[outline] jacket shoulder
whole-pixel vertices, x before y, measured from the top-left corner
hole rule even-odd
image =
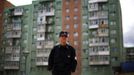
[[[71,45],[67,44],[67,48],[68,47],[72,49],[74,49]]]

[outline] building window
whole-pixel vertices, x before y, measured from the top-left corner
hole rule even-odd
[[[75,46],[78,45],[78,41],[74,41],[74,44]]]
[[[44,18],[40,17],[40,21],[44,20],[42,19]]]
[[[74,3],[78,3],[78,0],[74,0]]]
[[[70,27],[68,23],[66,26],[66,29],[69,29]]]
[[[116,30],[111,30],[110,34],[111,33],[112,34],[116,34],[117,33]]]
[[[69,8],[66,8],[66,13],[69,13],[70,9],[69,11]]]
[[[78,37],[78,32],[74,32],[74,37]]]
[[[118,60],[118,57],[112,57],[112,60],[113,62]]]
[[[85,15],[81,17],[84,19],[87,19],[88,17],[89,16]]]
[[[94,9],[98,7],[98,4],[96,3],[91,3],[89,6],[90,9]]]
[[[98,25],[99,23],[99,21],[97,20],[91,20],[90,23],[90,25]]]
[[[116,14],[117,13],[113,12],[109,14],[113,17],[115,17]]]
[[[110,24],[111,25],[116,25],[116,22],[115,21],[111,21]]]
[[[76,22],[74,25],[75,30],[76,29],[78,28],[78,24]]]
[[[74,12],[78,12],[78,8],[76,6],[74,9]]]
[[[111,39],[111,43],[115,43],[117,41],[115,39]]]
[[[78,18],[78,16],[74,16],[74,20],[77,20]]]
[[[59,17],[56,17],[56,23],[60,21]]]
[[[69,2],[71,1],[67,0],[66,1],[66,3],[64,4],[69,5]]]
[[[70,16],[66,16],[66,20],[69,20],[70,18]]]
[[[108,24],[108,19],[100,19],[99,22],[99,24]]]
[[[90,12],[90,17],[97,17],[98,13],[96,12]]]

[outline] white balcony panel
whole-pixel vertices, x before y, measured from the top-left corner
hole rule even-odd
[[[132,55],[133,57],[134,53],[127,53],[127,55]]]
[[[109,17],[106,15],[102,15],[104,16],[98,16],[90,17],[89,20],[101,19],[104,18],[104,19]]]
[[[13,38],[17,38],[21,37],[21,34],[17,34],[19,35],[12,35]]]
[[[98,7],[94,8],[90,8],[89,11],[98,11]]]
[[[92,29],[100,27],[97,25],[89,25],[89,29]]]
[[[110,55],[110,51],[98,51],[98,54],[101,55]]]
[[[37,50],[38,49],[42,49],[43,47],[43,45],[36,45]]]
[[[45,30],[46,29],[42,28],[38,30],[36,31],[38,32],[45,32]]]
[[[49,53],[37,53],[36,56],[39,57],[48,57],[49,55]]]
[[[14,11],[14,15],[18,16],[19,15],[23,15],[23,12],[21,10],[20,12]]]
[[[108,36],[108,33],[99,33],[98,36]]]
[[[12,57],[10,58],[4,60],[6,61],[19,61],[20,59],[20,57]]]
[[[19,69],[19,66],[4,66],[4,69]]]
[[[105,43],[90,43],[89,46],[108,46],[110,44],[107,42]]]
[[[89,0],[89,3],[93,3],[102,2],[107,2],[109,0]]]
[[[99,55],[110,55],[110,51],[99,51],[97,52],[90,52],[89,54],[90,56]]]
[[[44,47],[47,48],[52,48],[54,46],[54,42],[52,41],[46,41]]]
[[[41,38],[37,38],[38,41],[42,40],[46,40],[45,39],[44,37],[39,37]]]
[[[12,35],[13,38],[17,38],[21,37],[21,31],[16,31],[18,32],[13,32]]]
[[[54,16],[54,11],[50,12],[46,12],[45,15],[46,16]]]
[[[90,60],[89,65],[109,65],[111,63],[108,61],[91,61]]]
[[[43,66],[48,65],[48,62],[36,62],[36,65],[39,66]]]

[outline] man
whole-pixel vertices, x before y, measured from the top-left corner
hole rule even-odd
[[[76,59],[75,61],[76,52],[75,54],[75,49],[71,46],[67,44],[67,40],[68,34],[67,32],[61,31],[59,35],[59,39],[60,43],[59,45],[54,46],[50,53],[48,61],[48,69],[49,71],[52,70],[52,75],[71,75],[71,72],[75,72],[76,67],[77,63]]]

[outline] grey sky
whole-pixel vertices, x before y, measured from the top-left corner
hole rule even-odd
[[[134,8],[133,10],[134,6],[134,0],[120,0],[121,4],[122,11],[122,15],[123,29],[124,41],[124,45],[127,46],[134,46],[134,13],[133,15],[134,11]],[[17,6],[31,4],[32,2],[32,0],[7,0],[9,1],[15,5]]]

